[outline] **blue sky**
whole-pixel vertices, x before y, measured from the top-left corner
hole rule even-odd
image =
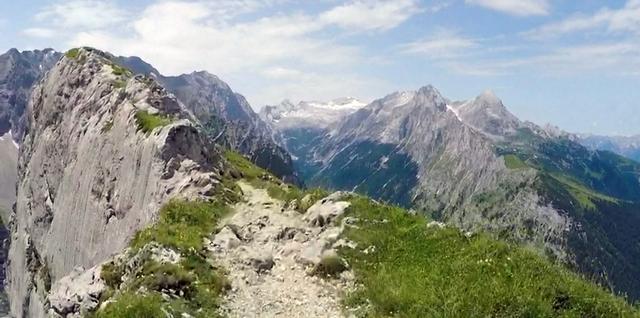
[[[331,0],[296,1],[286,0],[155,0],[133,1],[109,0],[31,0],[0,3],[0,51],[15,47],[22,50],[49,47],[62,50],[81,45],[93,46],[116,54],[141,56],[167,75],[206,70],[219,76],[247,98],[256,109],[289,98],[293,100],[326,100],[343,96],[353,96],[369,101],[397,90],[411,90],[431,83],[450,99],[469,99],[488,89],[492,89],[517,116],[540,124],[551,123],[569,131],[605,134],[640,134],[640,0],[599,1],[589,0],[398,0],[390,1],[368,0],[339,1]]]

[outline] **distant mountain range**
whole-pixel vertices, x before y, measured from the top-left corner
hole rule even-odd
[[[348,115],[364,107],[367,103],[361,101],[355,98],[347,97],[333,100],[328,102],[308,101],[302,101],[296,104],[286,100],[275,106],[265,106],[260,110],[260,115],[266,122],[270,123],[278,130],[305,128],[314,129],[324,129]]]
[[[330,124],[317,127],[310,126],[303,117],[286,117],[287,125],[281,125],[282,117],[269,115],[274,108],[267,108],[262,114],[282,135],[287,147],[297,160],[296,164],[306,184],[360,192],[390,202],[402,205],[470,231],[487,230],[500,237],[531,246],[636,299],[640,296],[640,239],[634,229],[640,225],[640,165],[609,152],[590,150],[577,142],[577,137],[553,127],[542,127],[520,120],[508,111],[499,98],[489,91],[467,101],[451,101],[444,97],[431,85],[418,90],[392,93],[348,114]],[[274,109],[292,109],[286,105]]]
[[[15,266],[14,276],[26,279],[13,287],[28,302],[29,288],[42,279],[40,271],[29,277],[21,277],[22,265],[43,268],[43,259],[54,259],[52,274],[59,279],[77,258],[88,265],[108,252],[100,243],[81,235],[89,252],[76,257],[64,243],[71,235],[65,222],[88,227],[95,234],[122,247],[125,239],[118,231],[131,236],[134,224],[117,223],[124,217],[137,217],[136,226],[148,224],[154,202],[174,190],[211,193],[213,185],[200,172],[227,173],[220,158],[222,148],[237,150],[259,166],[292,183],[359,192],[470,231],[487,231],[499,238],[528,246],[631,298],[640,299],[640,185],[640,164],[612,152],[632,157],[638,143],[628,139],[572,135],[550,126],[542,127],[516,118],[494,93],[487,91],[468,101],[450,101],[431,85],[416,90],[391,93],[368,104],[351,97],[322,102],[306,101],[266,106],[257,115],[245,99],[214,74],[199,72],[167,77],[138,57],[119,57],[87,48],[61,54],[51,50],[19,52],[13,49],[0,57],[0,149],[6,157],[0,158],[0,209],[6,210],[15,198],[16,178],[24,177],[19,204],[20,241],[13,254],[26,263]],[[172,118],[172,125],[154,131],[162,135],[145,135],[130,127],[134,121],[143,130],[139,116],[151,116],[151,125]],[[73,219],[69,212],[85,205],[85,200],[106,213],[94,219]],[[29,99],[48,113],[25,111]],[[138,152],[116,157],[129,144]],[[40,245],[29,251],[31,237],[38,237]],[[23,139],[30,126],[39,128],[29,138]],[[46,75],[47,83],[37,83],[52,69],[59,73]],[[24,144],[22,161],[17,159],[18,148]],[[75,188],[82,196],[58,189]],[[72,104],[76,113],[59,110]],[[65,251],[62,261],[54,254],[61,249]],[[68,103],[72,97],[82,101],[81,105]],[[65,150],[63,157],[51,143]],[[63,219],[53,219],[54,209]],[[67,172],[66,165],[79,165]],[[76,187],[92,187],[90,192]],[[103,231],[115,226],[116,232]],[[83,120],[76,124],[74,115]]]
[[[11,318],[72,317],[150,317],[285,316],[289,317],[348,316],[579,316],[583,317],[634,316],[634,306],[530,250],[536,248],[624,291],[634,291],[637,265],[637,220],[634,208],[638,193],[635,166],[613,154],[591,152],[560,133],[516,120],[493,94],[486,93],[469,102],[450,102],[432,87],[392,94],[367,105],[351,100],[300,104],[318,110],[319,125],[294,125],[295,129],[313,129],[319,138],[298,141],[309,154],[296,160],[296,164],[308,166],[310,183],[357,190],[377,196],[378,201],[350,193],[298,188],[283,182],[246,159],[267,158],[268,164],[280,159],[276,138],[292,130],[276,130],[282,118],[296,118],[295,105],[262,122],[243,99],[215,76],[202,72],[166,78],[136,58],[120,58],[91,47],[68,50],[29,90],[29,103],[21,119],[25,133],[17,145],[8,131],[0,140],[0,150],[19,157],[0,158],[17,169],[17,199],[6,229],[0,227],[0,239],[11,237],[6,278]],[[484,233],[467,232],[486,229],[498,237],[522,243],[530,248],[502,242]],[[410,206],[413,212],[380,203],[380,199]],[[452,224],[428,221],[415,213],[429,214]]]
[[[604,150],[613,152],[633,160],[640,162],[640,135],[632,136],[602,136],[586,134],[580,134],[578,137],[581,144],[593,150]]]

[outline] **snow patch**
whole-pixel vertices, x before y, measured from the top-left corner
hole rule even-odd
[[[450,105],[448,104],[446,104],[446,106],[447,110],[451,111],[456,117],[461,123],[462,121],[462,120],[458,111]]]

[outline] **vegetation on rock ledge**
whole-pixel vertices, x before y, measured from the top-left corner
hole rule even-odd
[[[138,130],[148,134],[150,133],[156,128],[165,126],[171,123],[171,119],[167,116],[160,114],[152,114],[145,110],[138,110],[135,115],[135,118],[138,126]]]
[[[95,317],[166,317],[166,312],[178,317],[184,312],[194,317],[217,317],[219,297],[228,286],[224,272],[213,264],[204,248],[205,238],[215,231],[218,220],[228,212],[226,205],[220,202],[172,200],[161,208],[159,221],[154,225],[137,233],[131,244],[131,249],[125,260],[113,261],[103,265],[101,275],[110,290],[103,299],[111,297],[114,301],[95,313]],[[158,262],[144,249],[154,245],[178,252],[180,259],[178,263]],[[138,270],[127,274],[126,261],[138,257]],[[128,274],[126,281],[122,278]],[[167,298],[167,292],[172,295]]]

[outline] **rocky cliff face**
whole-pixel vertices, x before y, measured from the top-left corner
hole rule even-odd
[[[256,114],[243,96],[235,92],[223,81],[216,76],[204,71],[176,76],[163,76],[149,64],[136,57],[119,57],[118,61],[135,72],[152,76],[183,103],[203,125],[209,133],[216,141],[244,154],[253,162],[259,166],[268,170],[286,181],[294,183],[299,183],[290,155],[274,138],[274,133],[268,125]]]
[[[12,49],[4,54],[0,55],[0,136],[11,130],[14,140],[20,141],[24,133],[25,125],[23,117],[33,85],[42,77],[45,72],[51,68],[60,57],[61,54],[50,49],[19,52],[17,49]]]
[[[12,207],[15,202],[16,192],[17,168],[18,146],[9,132],[3,136],[0,137],[0,216],[4,222],[8,222],[9,218],[9,213],[12,209]]]
[[[388,201],[407,206],[470,231],[487,230],[500,237],[525,244],[562,261],[634,298],[639,297],[637,280],[640,276],[639,250],[632,245],[639,241],[627,224],[639,224],[640,166],[610,154],[590,151],[576,143],[568,134],[521,121],[511,114],[494,94],[486,92],[474,99],[464,102],[450,102],[430,85],[415,91],[394,93],[372,103],[350,115],[307,145],[300,147],[305,181],[311,184],[358,191]]]
[[[175,196],[197,196],[216,186],[223,166],[219,153],[193,125],[188,110],[151,79],[140,76],[133,77],[131,72],[116,65],[107,54],[91,49],[76,49],[68,52],[33,90],[27,113],[28,128],[24,143],[20,149],[17,209],[12,216],[10,259],[8,266],[8,293],[11,300],[11,313],[17,317],[43,317],[48,313],[55,314],[47,299],[51,286],[71,273],[90,268],[122,250],[135,232],[153,221],[160,205]]]

